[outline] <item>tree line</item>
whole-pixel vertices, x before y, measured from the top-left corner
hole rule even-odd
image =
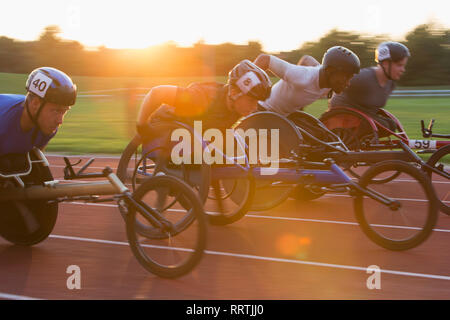
[[[47,26],[37,40],[26,42],[0,36],[0,72],[19,73],[28,73],[38,66],[51,66],[63,70],[70,75],[112,77],[142,77],[223,76],[238,62],[243,59],[253,60],[263,51],[260,42],[252,41],[245,45],[226,43],[215,45],[206,44],[200,41],[191,47],[180,47],[172,42],[143,49],[113,49],[102,47],[91,49],[86,48],[79,42],[62,39],[59,35],[61,30],[56,26]],[[450,29],[443,29],[431,23],[418,26],[407,34],[404,44],[408,46],[412,54],[405,74],[398,84],[407,86],[436,85],[450,85]],[[363,67],[374,65],[374,51],[378,44],[391,39],[382,35],[374,36],[363,35],[353,32],[334,30],[329,32],[317,41],[307,42],[298,49],[277,54],[281,58],[296,64],[302,55],[309,54],[320,62],[324,52],[331,46],[342,45],[352,50],[359,56]]]

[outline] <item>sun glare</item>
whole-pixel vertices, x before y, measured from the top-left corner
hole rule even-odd
[[[201,40],[210,44],[229,42],[244,44],[250,41],[259,41],[265,50],[271,52],[298,49],[303,42],[316,40],[334,28],[362,33],[381,34],[388,34],[395,38],[401,37],[416,26],[425,23],[434,18],[448,26],[450,19],[450,10],[445,10],[446,2],[438,0],[429,0],[430,4],[425,7],[416,2],[408,4],[408,19],[401,19],[405,7],[402,2],[393,2],[382,0],[375,2],[362,3],[356,0],[346,0],[344,6],[331,0],[323,5],[327,10],[317,9],[317,4],[286,0],[280,0],[275,4],[269,0],[250,1],[230,0],[225,4],[220,4],[216,1],[199,0],[183,1],[101,1],[74,0],[61,2],[42,0],[38,3],[26,1],[27,10],[23,10],[24,3],[19,0],[9,4],[11,14],[6,15],[0,22],[0,29],[3,35],[24,40],[35,40],[47,25],[57,25],[61,27],[63,38],[76,40],[89,47],[104,45],[111,48],[143,48],[172,41],[182,46],[189,46]],[[33,23],[23,23],[23,21],[33,21]]]

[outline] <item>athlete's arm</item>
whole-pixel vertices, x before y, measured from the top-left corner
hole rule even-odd
[[[269,67],[270,61],[270,58],[271,56],[267,54],[261,54],[255,59],[254,64],[255,64],[266,72]]]
[[[149,120],[151,116],[161,105],[166,104],[170,106],[173,106],[176,100],[177,88],[176,86],[164,85],[152,88],[149,93],[145,97],[140,109],[137,121],[137,125],[142,126],[146,124]]]
[[[317,66],[321,64],[316,60],[316,59],[311,56],[307,55],[305,55],[301,57],[301,58],[297,64],[297,65],[306,66]]]

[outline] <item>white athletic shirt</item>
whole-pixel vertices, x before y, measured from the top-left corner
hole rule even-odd
[[[319,86],[319,75],[320,65],[314,67],[308,66],[302,66],[294,65],[274,56],[270,56],[269,70],[281,79],[272,87],[271,96],[266,101],[260,101],[260,104],[267,109],[280,114],[286,116],[295,111],[300,110],[307,106],[326,94],[331,89],[325,88],[321,89]]]

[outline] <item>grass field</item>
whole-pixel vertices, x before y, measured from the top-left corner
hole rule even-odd
[[[111,97],[79,97],[76,104],[68,114],[56,137],[48,144],[47,151],[77,154],[87,153],[120,154],[134,134],[135,119],[143,97],[132,96],[131,91],[99,92],[91,92],[93,91],[123,88],[149,88],[156,85],[169,84],[185,86],[192,82],[199,81],[212,81],[212,78],[105,78],[74,77],[81,95],[96,94],[111,94]],[[421,138],[420,125],[420,120],[424,119],[427,124],[430,118],[437,119],[434,128],[436,132],[450,133],[450,97],[440,97],[432,98],[426,97],[390,98],[386,109],[397,116],[400,120],[411,138]],[[23,94],[26,75],[0,73],[0,93],[18,93]],[[327,100],[318,100],[304,110],[316,116],[320,116],[327,108]],[[135,90],[134,93],[144,94],[147,90]],[[215,81],[224,82],[225,77],[218,77]],[[445,86],[438,89],[447,89]],[[436,89],[436,87],[426,89]]]

